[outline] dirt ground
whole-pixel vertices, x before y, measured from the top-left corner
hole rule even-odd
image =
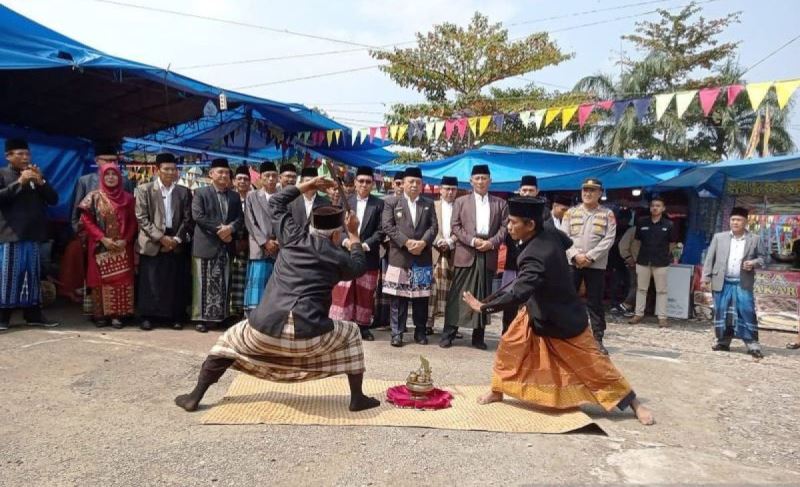
[[[122,330],[98,329],[84,320],[73,307],[49,311],[63,321],[61,328],[45,329],[18,325],[0,334],[0,485],[376,485],[507,485],[581,483],[674,483],[800,484],[800,353],[783,349],[790,334],[761,332],[767,358],[757,363],[744,353],[740,342],[731,353],[711,352],[711,332],[707,323],[681,322],[666,331],[649,324],[634,326],[610,323],[606,342],[613,358],[646,403],[654,409],[658,423],[650,428],[639,425],[629,412],[606,414],[596,408],[585,409],[609,435],[582,433],[559,435],[510,434],[406,428],[286,426],[200,426],[202,411],[189,415],[172,404],[175,395],[191,389],[202,359],[218,335],[161,329],[146,333],[133,326]],[[377,342],[364,343],[369,377],[402,381],[406,371],[417,366],[420,352],[430,359],[439,384],[488,384],[497,337],[497,326],[486,333],[491,350],[484,352],[468,347],[469,338],[450,349],[410,344],[401,349],[390,348],[387,331],[376,332]],[[236,373],[230,371],[204,400],[205,409],[220,399]]]

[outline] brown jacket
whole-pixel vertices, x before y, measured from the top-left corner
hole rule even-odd
[[[470,193],[456,199],[453,210],[451,234],[457,239],[453,264],[457,267],[471,267],[475,259],[476,251],[472,245],[472,241],[476,236],[476,206],[474,193]],[[508,219],[508,207],[506,202],[498,197],[489,195],[490,216],[488,240],[492,243],[493,249],[486,253],[487,260],[486,265],[488,270],[497,271],[498,249],[505,239],[507,231],[506,227]]]

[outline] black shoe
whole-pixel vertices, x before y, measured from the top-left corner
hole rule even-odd
[[[37,319],[26,321],[27,325],[32,326],[42,326],[48,328],[56,327],[60,325],[59,321],[51,320],[47,319],[44,315],[40,315]]]
[[[204,323],[200,323],[195,326],[195,330],[198,332],[202,333],[206,333],[210,330],[209,329]]]
[[[182,330],[184,325],[178,322],[174,322],[176,323],[173,323],[172,328],[175,330]]]
[[[764,357],[763,353],[759,350],[748,350],[747,353],[753,357],[757,359],[763,359]]]
[[[442,339],[439,344],[439,347],[442,348],[449,348],[453,346],[452,340],[448,339]]]
[[[361,330],[361,336],[362,340],[367,341],[374,341],[374,336],[369,329],[363,328]]]
[[[730,347],[731,346],[722,344],[716,343],[718,344],[715,344],[711,347],[712,351],[726,351],[726,352],[730,351]]]
[[[487,350],[488,348],[487,344],[484,342],[475,342],[477,343],[472,343],[472,346],[477,349],[482,350]]]
[[[143,320],[140,325],[140,329],[144,330],[145,331],[149,331],[153,329],[153,324],[148,320]]]
[[[426,327],[425,334],[429,336],[434,334],[434,330],[432,326],[430,327]]]
[[[110,326],[110,322],[108,320],[102,319],[95,319],[93,318],[92,320],[94,323],[96,327],[100,328]]]
[[[121,329],[125,326],[124,325],[119,319],[112,319],[111,322],[111,327],[115,329]]]
[[[391,338],[391,346],[396,347],[402,347],[403,345],[402,336],[398,335]]]
[[[463,339],[463,335],[460,333],[456,333],[454,337],[456,339]]]
[[[0,331],[8,330],[10,328],[10,324],[7,322],[0,322]]]
[[[427,336],[423,335],[419,336],[420,335],[415,335],[414,340],[417,344],[426,345],[429,343]]]
[[[597,341],[597,347],[601,354],[605,355],[609,355],[609,353],[602,342],[603,341]]]

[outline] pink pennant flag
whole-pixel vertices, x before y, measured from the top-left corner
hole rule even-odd
[[[375,135],[376,135],[377,127],[370,127],[369,130],[369,139],[370,143],[373,143]]]
[[[383,140],[387,140],[388,128],[387,126],[382,126],[379,128],[380,132],[380,138]]]
[[[595,106],[601,108],[605,110],[611,110],[612,107],[614,103],[614,100],[606,100],[595,103]]]
[[[708,116],[711,111],[716,100],[720,92],[721,88],[717,87],[707,88],[699,90],[698,96],[704,115]]]
[[[445,123],[445,140],[449,140],[451,137],[453,133],[455,126],[456,121],[450,120],[446,120]]]
[[[459,137],[462,138],[466,135],[467,131],[468,123],[468,119],[466,118],[461,118],[456,121],[456,127],[458,131]]]
[[[581,104],[578,109],[578,117],[579,127],[582,129],[586,121],[593,110],[595,105],[593,104]]]
[[[739,94],[744,90],[744,86],[739,84],[734,85],[728,85],[726,91],[727,97],[727,106],[731,106],[735,101]]]

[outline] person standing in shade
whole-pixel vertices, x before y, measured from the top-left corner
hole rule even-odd
[[[430,336],[433,332],[435,317],[444,315],[448,296],[452,283],[454,269],[453,256],[456,243],[456,238],[452,233],[451,229],[453,206],[458,190],[458,181],[456,177],[446,176],[441,179],[440,186],[440,199],[434,203],[436,212],[439,231],[434,242],[433,252],[434,268],[434,284],[429,306],[426,334]]]
[[[374,299],[380,272],[380,245],[384,237],[381,222],[385,202],[371,194],[374,183],[374,171],[368,167],[359,167],[355,177],[356,193],[349,198],[349,207],[355,211],[359,222],[358,234],[366,257],[366,272],[355,280],[339,282],[334,288],[329,317],[334,320],[355,322],[360,326],[362,340],[373,341],[374,337],[369,328],[372,322],[374,310]],[[345,239],[342,244],[346,249],[350,248],[350,239]]]
[[[71,216],[71,223],[73,231],[77,234],[81,231],[80,221],[81,213],[78,206],[84,199],[89,192],[99,189],[99,173],[101,168],[106,164],[119,164],[120,160],[119,151],[119,143],[111,141],[100,141],[94,145],[94,161],[97,166],[98,170],[81,176],[77,180],[73,193],[73,204]],[[123,178],[123,186],[124,190],[132,194],[135,187],[134,182],[127,178]]]
[[[485,327],[487,323],[485,316],[472,313],[469,307],[462,302],[461,295],[465,292],[469,292],[479,300],[491,294],[491,284],[497,269],[499,247],[505,241],[508,212],[507,202],[489,194],[491,179],[488,165],[477,165],[472,168],[470,182],[473,189],[472,193],[459,197],[454,204],[452,222],[452,232],[457,238],[454,259],[455,270],[453,281],[447,303],[445,317],[445,323],[440,342],[440,347],[447,348],[451,346],[459,327],[472,328],[472,346],[485,351],[487,347],[484,339]]]
[[[31,164],[31,155],[27,141],[20,139],[6,139],[5,144],[5,156],[9,165],[0,169],[0,330],[9,329],[13,309],[22,309],[24,318],[28,325],[59,326],[58,322],[45,318],[41,310],[40,267],[40,242],[47,240],[47,207],[57,205],[59,195],[47,182],[37,165]]]
[[[391,296],[391,345],[395,347],[403,347],[403,334],[406,329],[409,300],[411,304],[413,322],[415,327],[414,339],[417,344],[427,344],[428,340],[425,332],[427,320],[428,304],[432,286],[432,246],[438,231],[438,226],[433,201],[420,195],[423,183],[420,168],[412,167],[405,170],[403,183],[404,193],[399,197],[387,198],[384,202],[382,220],[383,230],[389,238],[388,266],[383,283],[383,292]]]
[[[383,240],[380,245],[380,271],[378,283],[376,289],[372,328],[389,328],[391,320],[391,296],[383,293],[383,284],[388,266],[389,242],[389,237],[384,233]],[[383,196],[384,205],[389,201],[397,197],[393,186],[392,191]],[[399,182],[402,195],[402,188],[403,172],[399,172],[394,175],[393,183]]]
[[[319,195],[315,189],[310,189],[304,193],[302,198],[298,198],[291,202],[290,208],[294,221],[302,225],[306,225],[309,217],[313,209],[322,206],[328,206],[332,204],[327,197]],[[312,180],[319,174],[317,168],[311,167],[304,167],[301,171],[300,183]]]
[[[402,197],[404,190],[404,172],[402,171],[395,174],[393,178],[393,195],[397,197]]]
[[[346,198],[352,198],[356,193],[356,177],[354,177],[352,173],[346,172],[342,178],[342,182]]]
[[[556,196],[553,201],[552,209],[550,213],[552,218],[552,223],[555,228],[566,233],[567,230],[563,223],[563,218],[568,209],[572,206],[572,201],[570,197],[566,196]]]
[[[567,250],[567,258],[572,268],[575,287],[578,291],[583,283],[586,289],[588,311],[593,334],[598,343],[598,347],[602,353],[608,353],[603,343],[606,324],[603,300],[605,285],[605,271],[608,261],[608,255],[616,236],[616,223],[613,211],[599,204],[603,191],[602,181],[595,178],[587,178],[583,183],[581,192],[582,204],[571,208],[564,215],[563,224],[567,226],[567,235],[573,240],[573,246]]]
[[[295,186],[297,179],[297,173],[296,168],[293,164],[289,163],[285,163],[280,165],[279,184],[279,189],[283,189],[290,186]]]
[[[229,312],[231,317],[241,317],[244,312],[244,300],[249,252],[249,239],[246,225],[242,225],[240,229],[233,236],[235,248],[235,252],[231,260],[231,274],[229,300]],[[232,186],[239,196],[241,203],[242,215],[245,215],[247,196],[251,191],[252,187],[249,167],[241,164],[236,170]]]
[[[228,308],[230,288],[230,261],[235,249],[233,237],[244,224],[240,198],[236,192],[230,189],[230,171],[228,161],[222,157],[212,161],[209,175],[212,181],[211,185],[196,190],[192,203],[192,217],[195,223],[192,250],[192,279],[193,283],[191,320],[198,322],[195,330],[203,333],[208,332],[210,324],[222,322],[229,316]]]
[[[137,291],[137,313],[143,320],[139,327],[144,330],[152,330],[154,323],[170,323],[175,330],[182,329],[186,314],[190,290],[188,285],[190,277],[186,252],[192,230],[191,213],[191,195],[189,189],[176,183],[179,176],[176,157],[170,153],[161,153],[156,156],[157,177],[154,181],[138,186],[135,191],[135,213],[139,228],[137,244],[139,255],[139,277]]]
[[[755,269],[764,265],[765,250],[759,236],[746,231],[748,210],[741,207],[732,208],[729,222],[731,230],[714,234],[709,246],[703,267],[701,282],[704,288],[712,290],[714,301],[714,321],[716,342],[711,349],[715,351],[729,351],[731,342],[734,337],[741,339],[746,345],[747,353],[758,359],[764,358],[758,340],[758,326],[753,291],[755,280]]]
[[[276,165],[271,162],[265,162],[260,165],[259,170],[261,177],[261,188],[248,194],[246,198],[245,213],[245,224],[247,228],[249,237],[249,258],[244,299],[244,308],[248,313],[258,306],[273,270],[275,261],[279,250],[279,244],[269,212],[269,200],[277,191],[278,174]]]
[[[650,216],[642,218],[636,221],[635,239],[641,242],[636,262],[636,278],[637,286],[635,316],[630,320],[630,324],[637,324],[643,321],[651,275],[655,283],[656,293],[656,299],[655,310],[660,328],[669,326],[667,314],[667,276],[671,258],[671,246],[675,240],[673,233],[673,223],[664,216],[665,208],[664,200],[658,196],[654,196],[650,203]]]

